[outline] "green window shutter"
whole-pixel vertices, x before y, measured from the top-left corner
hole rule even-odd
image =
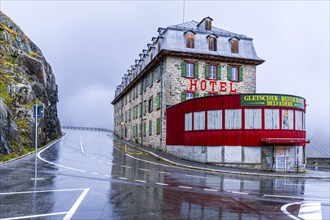
[[[186,93],[185,92],[181,92],[181,102],[185,101],[186,99]]]
[[[209,66],[210,65],[206,64],[205,71],[205,78],[208,79],[209,79]]]
[[[227,67],[227,79],[229,82],[232,78],[232,72],[231,67],[229,64]]]
[[[209,94],[208,93],[204,93],[204,97],[207,97]]]
[[[160,107],[160,94],[157,94],[157,99],[156,101],[157,109],[161,108]]]
[[[186,77],[186,63],[185,62],[181,62],[181,75],[182,77]]]
[[[218,80],[221,80],[221,66],[219,63],[218,68],[218,77],[217,75]]]
[[[199,93],[197,92],[195,92],[195,98],[199,97]]]
[[[195,78],[198,78],[199,74],[199,67],[198,63],[196,63],[194,64],[195,68]]]
[[[160,120],[158,117],[156,125],[157,129],[156,127],[157,134],[160,134]]]
[[[243,81],[243,68],[241,65],[239,68],[239,81]]]

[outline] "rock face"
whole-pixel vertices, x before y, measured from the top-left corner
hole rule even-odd
[[[15,154],[19,155],[25,152],[34,146],[33,142],[34,138],[34,120],[32,116],[32,105],[42,103],[45,105],[45,117],[40,119],[38,136],[39,144],[45,144],[51,140],[55,139],[61,135],[60,123],[57,115],[58,89],[51,67],[47,62],[41,51],[23,32],[12,20],[0,11],[0,156],[8,154]]]

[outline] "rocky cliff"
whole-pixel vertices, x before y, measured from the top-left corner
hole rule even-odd
[[[5,155],[12,157],[23,154],[33,148],[34,132],[34,120],[32,116],[32,105],[42,102],[45,106],[45,117],[40,119],[38,137],[40,144],[44,144],[61,135],[60,124],[57,114],[58,90],[51,67],[47,62],[41,51],[23,32],[11,19],[0,11],[0,159],[3,159]]]

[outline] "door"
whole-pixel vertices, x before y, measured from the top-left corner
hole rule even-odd
[[[286,171],[288,170],[289,158],[290,151],[289,150],[289,146],[275,146],[275,171]]]

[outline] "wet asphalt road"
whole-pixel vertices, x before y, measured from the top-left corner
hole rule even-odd
[[[329,180],[292,179],[231,175],[198,171],[180,168],[162,162],[147,154],[130,147],[125,148],[123,144],[113,139],[112,134],[101,132],[65,130],[67,134],[62,140],[40,152],[38,162],[38,181],[31,180],[34,176],[34,155],[9,163],[0,165],[0,219],[7,219],[312,219],[330,219],[329,210]]]

